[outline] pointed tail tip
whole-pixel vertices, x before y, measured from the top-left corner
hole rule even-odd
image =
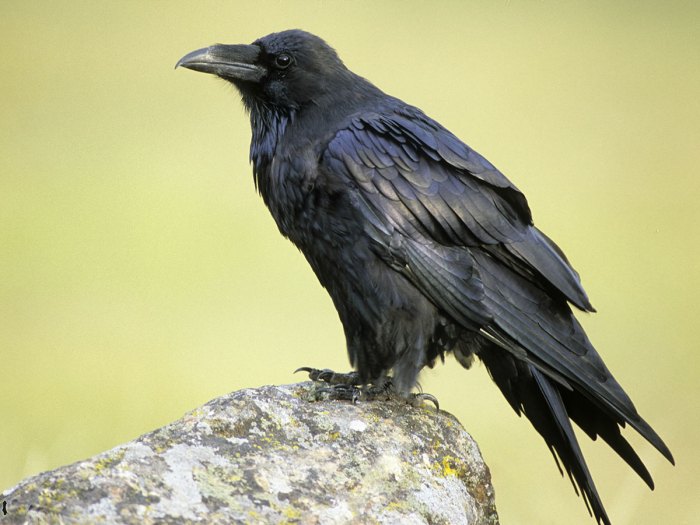
[[[675,460],[670,450],[664,443],[663,445],[663,449],[658,449],[661,453],[671,464],[675,466],[676,465]]]
[[[669,448],[657,433],[650,427],[648,427],[651,431],[649,435],[641,434],[646,438],[671,464],[675,466],[675,460],[672,453]]]
[[[645,439],[665,457],[671,464],[675,466],[675,460],[669,448],[663,440],[653,428],[642,418],[637,414],[637,418],[629,418],[628,421],[633,428]]]

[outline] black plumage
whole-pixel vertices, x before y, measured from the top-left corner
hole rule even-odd
[[[188,54],[177,65],[219,76],[237,86],[252,121],[251,156],[256,186],[282,233],[300,249],[334,302],[345,332],[350,360],[364,383],[376,382],[391,372],[395,386],[404,394],[414,388],[420,371],[451,351],[465,367],[478,356],[514,410],[530,419],[599,522],[610,524],[572,429],[572,419],[593,439],[600,436],[653,488],[651,476],[619,430],[629,423],[672,463],[672,454],[654,430],[641,418],[625,392],[610,373],[572,313],[569,303],[584,311],[594,311],[576,273],[561,250],[534,225],[525,196],[489,162],[417,108],[388,95],[346,68],[332,48],[319,38],[297,29],[269,35],[249,45],[217,45]]]

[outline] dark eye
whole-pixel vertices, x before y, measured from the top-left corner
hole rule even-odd
[[[292,64],[292,57],[285,53],[275,56],[275,64],[277,68],[281,69],[285,69]]]

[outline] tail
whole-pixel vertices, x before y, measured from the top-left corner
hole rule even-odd
[[[495,346],[481,347],[479,355],[495,382],[518,415],[524,414],[544,439],[553,455],[560,471],[563,475],[562,466],[570,479],[577,494],[581,495],[590,513],[594,515],[598,523],[611,525],[583,456],[571,424],[571,419],[594,440],[598,435],[609,444],[653,490],[653,482],[651,476],[636,453],[622,435],[617,422],[578,392],[569,390],[547,377],[530,363],[521,360]]]

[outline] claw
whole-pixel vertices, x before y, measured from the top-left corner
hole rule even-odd
[[[300,367],[294,372],[296,373],[302,371],[309,374],[309,379],[313,381],[320,381],[332,384],[361,385],[360,381],[359,374],[354,371],[347,373],[337,373],[329,369],[320,369],[309,367]]]
[[[309,374],[309,379],[313,381],[319,380],[328,382],[331,377],[333,376],[334,372],[329,369],[319,369],[311,367],[300,367],[294,371],[294,373],[305,372]]]
[[[424,401],[428,401],[434,404],[437,411],[440,411],[439,403],[436,397],[430,394],[425,393],[417,393],[412,395],[413,398],[412,403],[414,406],[418,406]]]

